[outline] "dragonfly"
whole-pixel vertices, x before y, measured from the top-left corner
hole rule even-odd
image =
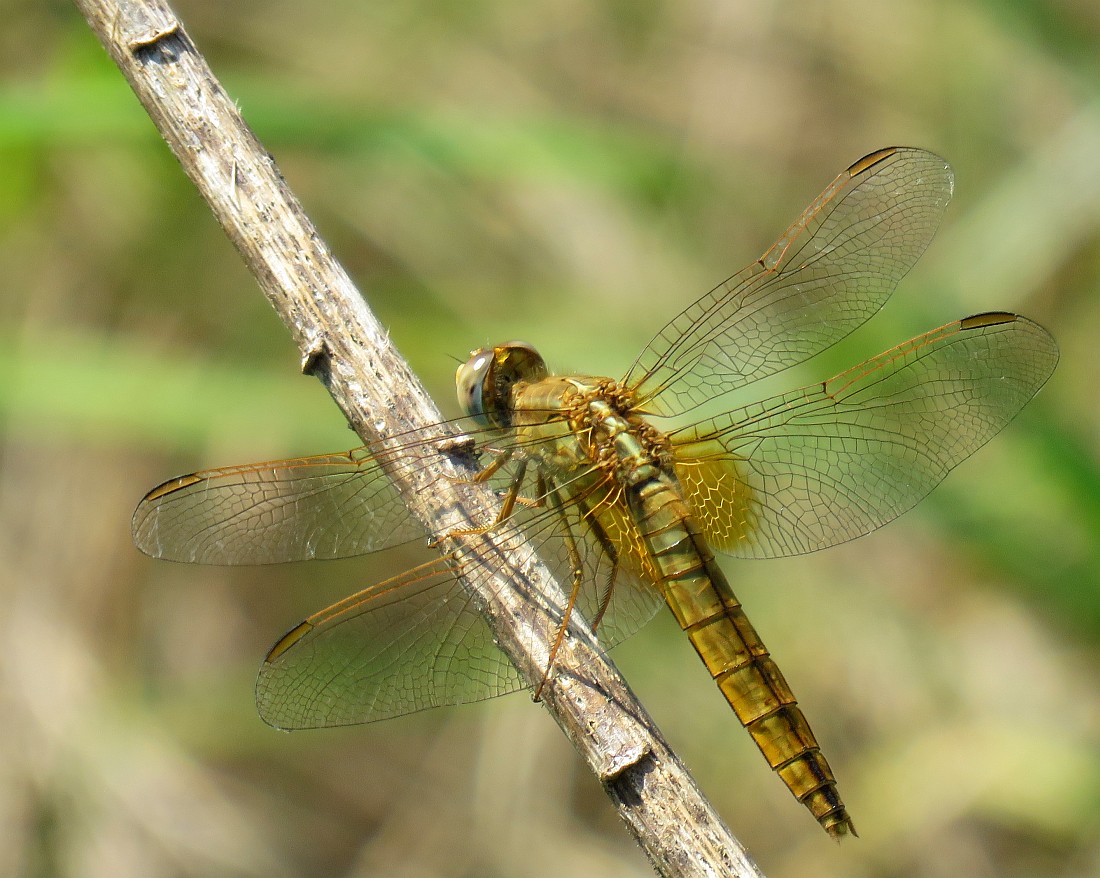
[[[570,588],[569,601],[551,622],[559,641],[573,611],[583,615],[608,649],[631,635],[667,604],[733,711],[782,782],[833,838],[856,833],[832,769],[784,676],[746,615],[714,553],[768,559],[812,552],[870,533],[910,508],[1010,421],[1047,381],[1059,358],[1049,332],[1023,316],[1001,310],[969,316],[927,332],[821,382],[713,415],[711,404],[725,394],[800,363],[836,344],[878,311],[930,243],[953,192],[954,174],[947,161],[921,148],[891,147],[866,155],[839,174],[760,258],[687,307],[653,337],[621,379],[551,373],[535,347],[521,341],[476,350],[455,376],[463,417],[444,426],[475,450],[479,480],[493,487],[500,507],[483,529],[513,532],[529,542]],[[494,696],[524,687],[459,580],[464,565],[456,552],[377,583],[307,618],[274,644],[262,663],[255,690],[259,714],[268,723],[283,730],[348,725]],[[214,564],[256,564],[355,556],[426,537],[386,474],[406,467],[409,449],[439,442],[436,428],[347,452],[203,470],[166,481],[142,498],[131,523],[135,545],[155,558]]]

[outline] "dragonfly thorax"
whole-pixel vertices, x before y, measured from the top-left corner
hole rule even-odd
[[[610,467],[621,484],[632,485],[653,477],[660,469],[668,467],[671,457],[667,437],[641,417],[630,412],[629,406],[623,404],[619,386],[611,382],[604,389],[604,395],[591,399],[587,402],[585,419],[587,429],[579,432],[587,438],[590,458]]]
[[[657,471],[667,469],[671,463],[670,445],[666,436],[633,411],[629,396],[618,383],[608,378],[576,375],[559,375],[516,386],[512,398],[512,427],[522,435],[522,445],[552,470],[575,474],[581,470],[594,468],[623,485],[629,485],[653,476]]]

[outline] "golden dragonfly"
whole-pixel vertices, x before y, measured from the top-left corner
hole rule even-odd
[[[720,690],[775,772],[832,837],[855,833],[832,770],[782,674],[742,609],[711,550],[751,559],[813,552],[867,534],[912,507],[954,468],[1006,425],[1043,385],[1058,363],[1057,345],[1043,327],[1015,313],[993,312],[966,317],[909,340],[826,381],[699,420],[701,408],[723,394],[800,363],[839,341],[877,312],[931,241],[953,191],[953,172],[945,160],[918,148],[886,148],[860,159],[837,177],[762,257],[689,306],[657,333],[621,379],[551,374],[535,348],[520,342],[475,351],[456,373],[464,439],[479,448],[480,479],[496,487],[501,510],[485,528],[516,528],[572,588],[571,602],[610,647],[632,634],[666,602]],[[354,724],[497,695],[523,686],[457,580],[460,561],[442,558],[366,589],[306,619],[275,644],[261,665],[256,690],[259,713],[272,726],[291,729]],[[425,537],[383,471],[400,467],[409,444],[439,441],[417,433],[375,449],[206,470],[170,480],[148,492],[135,511],[132,534],[138,547],[154,557],[215,564],[254,564],[357,555]],[[554,623],[564,632],[568,611]]]

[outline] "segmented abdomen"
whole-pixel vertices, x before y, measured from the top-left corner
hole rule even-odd
[[[627,489],[632,514],[652,559],[664,597],[729,704],[758,745],[769,764],[830,835],[837,838],[855,829],[838,793],[833,773],[788,685],[746,615],[701,535],[692,522],[689,510],[671,479],[663,474]]]

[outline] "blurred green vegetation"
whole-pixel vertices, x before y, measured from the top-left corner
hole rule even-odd
[[[829,843],[765,767],[669,619],[658,619],[615,657],[720,810],[770,876],[1090,876],[1100,873],[1100,296],[1100,11],[1087,4],[1059,2],[581,3],[273,2],[175,4],[187,28],[411,363],[451,414],[453,357],[502,338],[527,338],[559,369],[621,374],[652,333],[694,298],[757,256],[843,166],[892,142],[929,147],[954,163],[958,190],[939,237],[881,315],[835,350],[764,390],[816,379],[957,316],[995,308],[1023,312],[1049,327],[1063,348],[1059,371],[1031,407],[912,514],[875,535],[815,556],[726,568],[822,739],[862,838],[839,849]],[[523,697],[352,729],[280,736],[255,718],[249,679],[268,644],[305,614],[407,563],[402,557],[252,571],[151,563],[129,546],[128,515],[144,491],[168,476],[199,467],[342,449],[356,441],[318,384],[297,374],[298,353],[114,68],[69,4],[4,1],[0,45],[0,426],[2,756],[0,875],[650,875],[650,871],[553,725]]]

